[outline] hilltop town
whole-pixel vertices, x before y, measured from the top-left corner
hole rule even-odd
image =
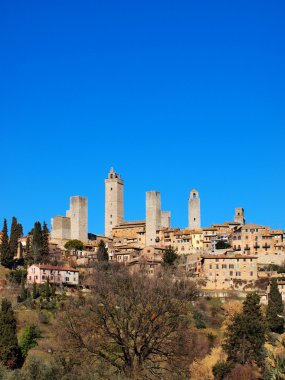
[[[188,226],[182,229],[171,227],[171,211],[162,211],[161,202],[161,194],[156,191],[147,191],[146,196],[146,220],[125,221],[124,216],[124,182],[121,176],[111,168],[105,181],[105,235],[90,234],[88,228],[88,199],[83,196],[71,196],[70,201],[70,207],[65,216],[55,216],[51,222],[52,226],[49,239],[49,261],[54,260],[71,265],[75,268],[89,268],[95,260],[96,262],[101,240],[105,243],[109,261],[125,264],[132,272],[142,271],[152,276],[159,271],[162,264],[165,251],[170,247],[176,252],[180,269],[186,275],[203,280],[205,290],[250,290],[255,289],[258,280],[269,278],[274,268],[285,264],[285,250],[284,231],[280,229],[272,229],[267,226],[246,223],[244,208],[236,208],[233,212],[233,220],[207,227],[201,227],[201,212],[199,192],[195,189],[190,192],[188,203]],[[83,245],[82,249],[69,249],[68,261],[66,261],[66,242],[78,239]],[[24,257],[27,237],[22,237],[19,242],[18,258]]]
[[[205,227],[201,226],[201,201],[198,190],[190,190],[188,202],[188,227],[175,229],[171,225],[171,212],[162,210],[160,192],[147,191],[145,220],[126,221],[124,217],[124,180],[112,167],[105,181],[105,235],[90,232],[88,226],[88,199],[83,196],[72,196],[66,214],[52,217],[50,232],[45,222],[36,221],[32,230],[24,236],[22,225],[13,217],[10,232],[6,218],[1,234],[0,255],[0,293],[2,300],[0,314],[0,375],[4,379],[102,379],[161,379],[231,380],[280,379],[273,374],[284,374],[284,358],[285,244],[283,230],[255,224],[247,224],[244,209],[238,206],[233,212],[233,220]]]

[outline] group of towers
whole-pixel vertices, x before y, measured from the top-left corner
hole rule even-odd
[[[57,216],[52,219],[52,230],[51,235],[53,239],[65,240],[76,239],[86,242],[88,241],[88,204],[87,197],[81,196],[74,196],[70,198],[70,208],[66,212],[66,216]],[[124,182],[119,174],[117,174],[112,167],[105,182],[105,236],[109,238],[112,234],[112,229],[124,222]],[[160,192],[154,191],[148,191],[146,194],[146,246],[155,244],[156,234],[157,230],[164,228],[170,228],[171,211],[162,211],[161,206],[161,196]],[[188,229],[195,229],[200,228],[200,201],[198,192],[192,189],[188,203]]]
[[[112,232],[112,228],[117,226],[123,222],[124,218],[124,182],[119,174],[114,172],[112,167],[105,182],[105,235],[109,237]],[[170,226],[171,211],[161,211],[161,196],[160,192],[154,191],[148,191],[146,194],[146,246],[155,244],[156,231],[162,228],[169,228]],[[198,191],[192,189],[188,203],[188,229],[195,229],[200,228],[201,223],[200,212],[200,200]]]

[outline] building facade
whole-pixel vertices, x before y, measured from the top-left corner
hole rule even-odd
[[[35,283],[38,284],[45,284],[48,279],[50,284],[61,285],[79,285],[79,270],[69,267],[64,267],[38,264],[35,264],[28,267],[27,274],[27,282],[30,286]]]

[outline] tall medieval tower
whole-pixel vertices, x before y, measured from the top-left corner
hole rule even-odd
[[[156,232],[160,227],[161,229],[161,195],[159,192],[153,191],[148,191],[146,194],[146,246],[153,245],[155,245],[156,241]]]
[[[200,200],[198,191],[194,190],[192,190],[189,197],[188,204],[188,225],[189,229],[196,229],[201,227],[200,212]]]
[[[70,217],[71,239],[75,239],[80,240],[83,242],[88,242],[88,204],[87,197],[81,196],[74,196],[70,198],[70,208],[66,214]]]
[[[112,228],[118,225],[123,222],[124,207],[123,200],[123,196],[124,182],[121,178],[120,175],[114,172],[112,167],[106,180],[105,178],[105,236],[110,236],[112,232]]]

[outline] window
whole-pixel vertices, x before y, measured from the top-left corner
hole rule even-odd
[[[42,275],[42,279],[45,280],[46,276],[44,275]]]
[[[226,269],[227,267],[227,265],[226,264],[222,264],[222,269]]]
[[[250,275],[251,276],[253,276],[253,272],[251,270]]]
[[[67,277],[66,276],[65,281],[69,282],[69,277]]]
[[[219,265],[217,263],[216,268],[217,269],[219,269]]]

